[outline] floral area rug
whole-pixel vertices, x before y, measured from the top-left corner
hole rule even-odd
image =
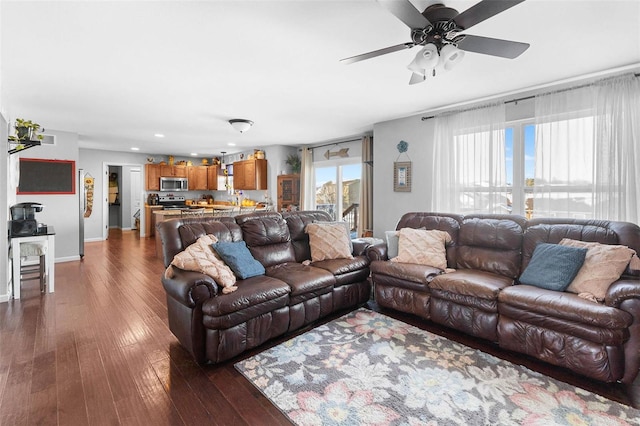
[[[372,311],[360,309],[236,364],[236,368],[294,423],[300,425],[614,425],[640,424],[640,411],[452,341]]]

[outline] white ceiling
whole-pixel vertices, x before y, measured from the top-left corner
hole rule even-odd
[[[81,147],[125,151],[136,145],[144,153],[207,156],[271,145],[299,145],[345,139],[371,131],[374,123],[497,94],[511,92],[573,77],[640,64],[640,0],[606,1],[572,0],[528,0],[471,28],[467,33],[530,43],[530,49],[514,61],[469,52],[457,69],[419,85],[408,86],[410,72],[405,68],[417,51],[417,47],[349,65],[340,64],[339,59],[409,41],[409,29],[374,0],[224,1],[42,1],[0,1],[2,109],[11,121],[17,117],[35,120],[46,128],[79,133]],[[226,121],[232,118],[247,118],[256,122],[251,131],[239,135]],[[445,1],[446,5],[463,12],[477,1]],[[435,1],[411,0],[420,11]],[[154,137],[155,132],[165,134],[163,139]]]

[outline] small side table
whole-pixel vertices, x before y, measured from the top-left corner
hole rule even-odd
[[[24,243],[35,242],[45,243],[47,246],[45,257],[46,280],[49,293],[53,293],[55,289],[55,232],[52,226],[48,226],[45,231],[42,231],[35,235],[29,236],[14,236],[10,237],[12,249],[12,267],[13,271],[12,280],[12,295],[14,299],[20,299],[21,276],[20,271],[20,267],[21,263],[20,259],[21,255],[20,245]]]

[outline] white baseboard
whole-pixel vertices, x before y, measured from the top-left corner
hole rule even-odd
[[[75,256],[71,256],[58,258],[55,259],[55,263],[61,263],[74,261],[78,261],[80,260],[80,256],[78,255],[73,255]]]
[[[85,244],[87,242],[97,242],[104,241],[106,240],[100,237],[94,237],[96,238],[92,238],[86,239],[84,240]]]

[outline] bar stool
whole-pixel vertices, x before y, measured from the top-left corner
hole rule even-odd
[[[30,242],[20,244],[20,275],[19,282],[17,282],[13,285],[20,285],[21,281],[39,280],[41,292],[44,292],[46,281],[46,258],[47,244],[42,242]],[[39,261],[35,264],[31,263],[23,263],[30,257],[38,257]]]

